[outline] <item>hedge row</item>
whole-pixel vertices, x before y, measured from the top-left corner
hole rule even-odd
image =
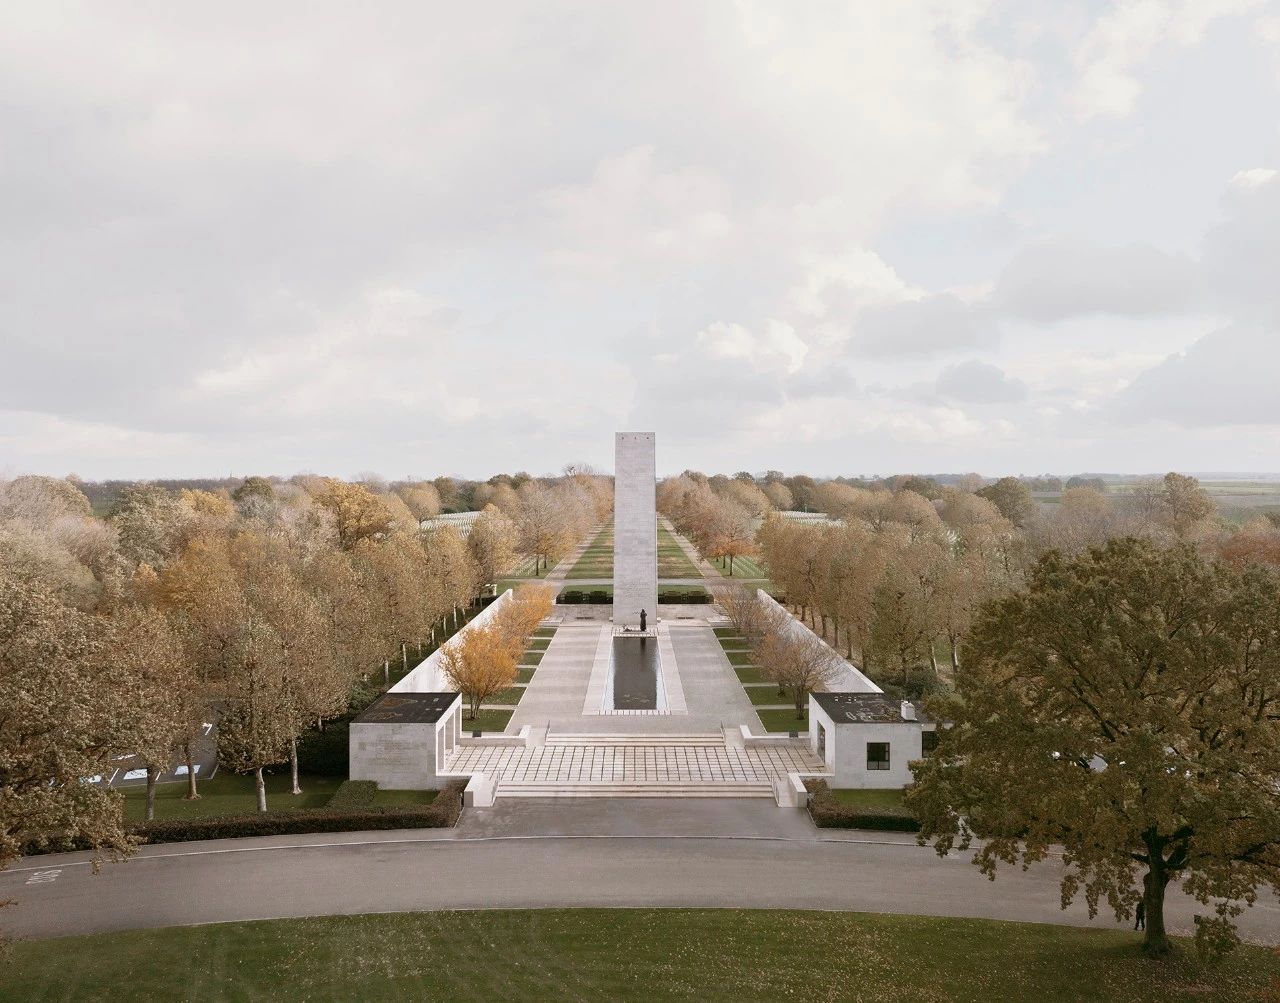
[[[818,779],[807,779],[804,784],[810,795],[808,806],[809,813],[815,825],[822,828],[852,828],[884,831],[919,832],[919,822],[905,810],[882,809],[870,810],[842,803],[835,798],[825,781]]]
[[[371,806],[347,809],[331,806],[325,809],[295,812],[274,811],[234,816],[158,820],[131,826],[131,832],[147,843],[160,843],[257,836],[331,832],[452,827],[458,821],[465,781],[454,781],[444,788],[431,804],[418,807],[376,808]]]
[[[604,605],[612,602],[612,593],[600,590],[587,591],[578,589],[567,589],[560,593],[556,601],[561,604],[591,604]],[[693,592],[675,591],[659,591],[657,596],[659,604],[708,604],[712,602],[712,596],[704,591]]]

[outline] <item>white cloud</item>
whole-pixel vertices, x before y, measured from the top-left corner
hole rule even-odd
[[[809,348],[791,326],[773,319],[768,319],[761,334],[754,334],[740,325],[716,322],[698,334],[696,340],[712,359],[739,359],[745,361],[758,371],[794,373],[801,368]]]
[[[1199,277],[1195,262],[1184,256],[1167,254],[1148,244],[1109,247],[1078,239],[1060,238],[1033,243],[1021,249],[1003,270],[992,296],[998,309],[1009,315],[1042,322],[1053,322],[1074,316],[1093,314],[1137,316],[1177,313],[1189,308],[1196,296]]]
[[[1232,177],[1230,182],[1231,186],[1248,190],[1256,189],[1273,181],[1277,176],[1277,170],[1269,168],[1254,168],[1240,171]]]
[[[998,366],[977,360],[971,360],[945,367],[937,379],[937,393],[958,401],[979,404],[1017,403],[1027,399],[1029,389],[1021,380],[1007,376]]]
[[[1078,117],[1085,120],[1097,117],[1123,117],[1132,113],[1143,90],[1139,74],[1154,52],[1188,48],[1199,42],[1208,26],[1216,20],[1249,12],[1261,6],[1264,0],[1121,0],[1099,17],[1074,54],[1078,76],[1072,102]]]

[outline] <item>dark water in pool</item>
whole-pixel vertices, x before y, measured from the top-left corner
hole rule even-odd
[[[657,708],[657,678],[658,662],[657,639],[652,637],[614,637],[613,642],[613,710],[640,710]]]

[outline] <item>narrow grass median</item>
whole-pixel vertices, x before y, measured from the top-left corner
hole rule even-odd
[[[1083,1000],[1164,1001],[1265,999],[1280,973],[1280,959],[1267,949],[1243,946],[1214,967],[1200,962],[1185,939],[1173,959],[1157,964],[1140,957],[1137,935],[1127,932],[965,919],[781,910],[564,910],[546,909],[347,916],[204,925],[15,943],[5,971],[0,996],[12,1000],[153,1001],[188,999],[314,1000],[477,999],[681,1000],[858,999],[888,1003],[953,1000],[1058,1003]]]

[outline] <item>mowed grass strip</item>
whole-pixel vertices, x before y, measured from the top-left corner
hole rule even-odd
[[[657,530],[658,572],[659,578],[702,578],[702,574],[688,556],[672,534],[659,523]]]
[[[798,719],[793,708],[782,710],[757,710],[757,714],[766,732],[777,733],[786,733],[792,731],[807,732],[808,724],[807,719]]]
[[[767,705],[780,705],[791,706],[788,695],[779,695],[776,685],[769,683],[757,685],[745,685],[744,688],[751,703],[756,706]]]
[[[461,723],[461,728],[464,734],[469,734],[474,731],[491,732],[500,732],[504,731],[513,714],[513,710],[499,709],[481,709],[474,718],[467,717],[465,707]]]
[[[1264,948],[1240,947],[1216,967],[1201,963],[1185,939],[1173,959],[1155,964],[1141,957],[1134,932],[978,920],[854,913],[763,910],[571,910],[545,909],[346,916],[204,925],[15,943],[0,986],[3,999],[102,1001],[238,1000],[547,999],[631,1001],[678,1000],[854,999],[887,1003],[954,1000],[1053,1003],[1087,1000],[1164,1001],[1261,999],[1280,972],[1280,959]]]
[[[733,668],[740,682],[744,683],[759,683],[768,682],[761,669],[757,666],[741,666]]]

